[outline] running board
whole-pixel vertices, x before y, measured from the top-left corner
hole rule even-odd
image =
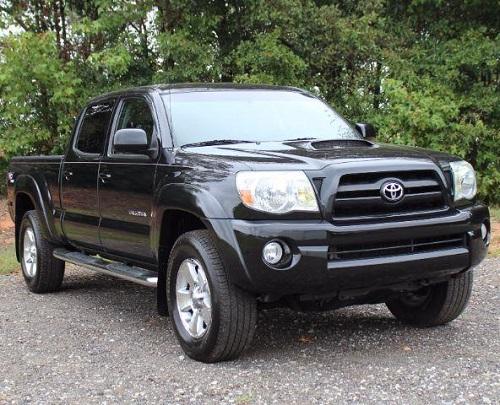
[[[158,279],[156,272],[142,268],[123,264],[124,263],[110,261],[94,256],[90,256],[80,252],[72,251],[62,248],[58,248],[53,251],[53,256],[61,260],[93,270],[100,273],[119,278],[146,286],[151,287],[157,287]]]

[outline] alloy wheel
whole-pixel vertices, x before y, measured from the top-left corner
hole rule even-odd
[[[30,226],[25,228],[23,240],[23,258],[24,270],[27,276],[31,278],[35,277],[37,270],[37,248],[36,244],[35,235],[32,227]]]
[[[204,336],[210,326],[212,319],[212,306],[210,289],[207,277],[204,269],[200,262],[193,258],[188,258],[182,262],[177,273],[176,284],[176,297],[177,309],[184,328],[191,337],[198,339]]]

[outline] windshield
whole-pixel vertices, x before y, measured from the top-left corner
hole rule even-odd
[[[164,94],[164,101],[170,113],[174,137],[177,145],[193,144],[229,140],[233,143],[240,141],[263,142],[302,139],[361,139],[360,135],[341,117],[326,104],[316,98],[294,91],[260,90],[223,90],[219,91],[198,91]]]

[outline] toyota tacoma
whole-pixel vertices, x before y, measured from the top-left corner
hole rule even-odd
[[[7,175],[9,212],[15,223],[16,251],[28,289],[39,294],[60,289],[66,262],[157,289],[158,312],[169,317],[182,349],[193,358],[207,363],[236,358],[251,342],[256,325],[257,307],[285,305],[297,310],[331,310],[350,305],[384,303],[399,321],[419,327],[442,325],[458,317],[466,306],[472,290],[473,268],[485,258],[490,238],[489,208],[476,199],[476,178],[472,166],[456,156],[419,148],[396,146],[375,142],[375,129],[369,124],[352,124],[311,93],[288,87],[201,84],[146,86],[107,94],[91,100],[78,117],[64,156],[13,157]]]

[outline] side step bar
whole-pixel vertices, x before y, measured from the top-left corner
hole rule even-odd
[[[130,266],[119,262],[108,261],[98,257],[90,256],[80,252],[72,251],[62,248],[56,248],[53,253],[54,257],[64,261],[90,269],[100,273],[126,280],[150,287],[157,287],[158,280],[157,273],[153,271],[134,266]]]

